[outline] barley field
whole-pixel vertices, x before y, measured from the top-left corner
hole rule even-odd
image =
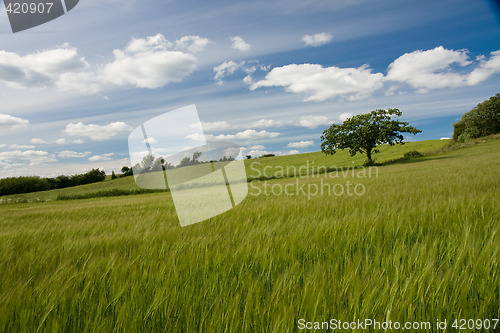
[[[433,332],[437,320],[448,322],[448,330],[455,319],[500,319],[500,175],[500,139],[496,137],[460,149],[446,149],[443,142],[426,142],[427,151],[442,149],[441,153],[379,166],[370,176],[356,172],[332,172],[250,182],[249,196],[236,208],[204,222],[180,228],[169,192],[63,201],[54,200],[57,194],[48,194],[45,202],[0,204],[0,332],[295,332],[300,331],[298,321],[321,322],[336,319],[343,322],[369,318],[382,322],[431,322]],[[316,165],[348,166],[362,164],[363,156],[351,159],[346,155],[323,156],[313,153],[309,156],[300,155],[246,161],[262,162],[261,166],[304,165],[305,161],[317,158]],[[400,158],[405,150],[414,148],[409,145],[383,148],[379,162]],[[124,178],[113,183],[125,187],[134,185]],[[113,186],[111,181],[96,186]],[[483,328],[476,331],[495,331]]]

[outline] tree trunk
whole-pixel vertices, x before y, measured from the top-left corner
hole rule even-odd
[[[367,165],[373,165],[372,157],[371,155],[372,149],[370,148],[368,149],[367,150]]]

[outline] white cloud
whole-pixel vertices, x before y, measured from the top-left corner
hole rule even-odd
[[[86,143],[82,140],[80,139],[76,139],[72,141],[72,143],[77,144],[81,144]]]
[[[231,127],[229,123],[225,121],[221,121],[219,122],[202,122],[201,121],[203,130],[208,132],[213,131],[215,131],[227,129]]]
[[[180,39],[176,41],[176,47],[181,50],[186,50],[192,53],[196,53],[201,52],[205,49],[208,44],[210,44],[210,40],[199,36],[193,35],[189,35],[191,36],[184,36],[180,38]]]
[[[315,145],[314,144],[314,141],[304,141],[302,140],[298,142],[291,142],[285,147],[290,148],[304,148]]]
[[[306,95],[305,101],[322,101],[340,96],[346,97],[350,100],[356,100],[370,96],[375,90],[380,89],[383,85],[383,74],[379,73],[373,74],[371,69],[365,65],[358,68],[353,68],[323,67],[317,64],[292,64],[281,67],[277,67],[271,70],[264,79],[257,82],[251,85],[249,89],[254,90],[261,87],[269,87],[278,86],[285,87],[286,92],[299,93]]]
[[[232,45],[233,48],[238,50],[243,51],[241,52],[247,51],[250,49],[250,45],[246,42],[245,41],[242,37],[238,36],[233,36],[235,37],[231,37]]]
[[[254,127],[263,128],[274,127],[283,125],[283,122],[277,121],[270,119],[261,119],[259,120],[254,122],[249,126]]]
[[[440,140],[449,140],[452,138],[447,137],[444,137],[440,138]]]
[[[64,138],[59,138],[61,139],[57,139],[56,142],[58,145],[65,145],[66,143],[66,139]]]
[[[156,139],[151,137],[152,138],[147,138],[142,141],[145,143],[153,144],[158,142],[157,141]]]
[[[90,152],[84,152],[80,153],[80,152],[71,151],[65,150],[67,151],[62,151],[57,153],[57,156],[63,158],[83,158],[92,153]]]
[[[249,155],[253,157],[258,157],[263,155],[270,154],[270,152],[263,150],[252,150],[245,154],[248,155]]]
[[[344,113],[342,113],[338,118],[339,121],[342,122],[346,121],[347,119],[352,117],[353,115],[352,113],[346,112]]]
[[[468,59],[468,50],[448,50],[441,46],[430,50],[424,51],[420,50],[405,54],[401,56],[389,65],[387,80],[405,82],[414,88],[424,91],[431,89],[446,88],[455,88],[466,84],[467,76],[451,71],[451,66],[455,64],[461,67],[469,66],[471,63]]]
[[[29,141],[33,144],[48,144],[48,142],[42,139],[34,138]]]
[[[98,93],[104,89],[104,80],[99,73],[89,72],[69,72],[61,75],[56,83],[56,85],[60,91],[74,91],[84,95]]]
[[[248,147],[252,150],[262,150],[266,149],[266,147],[262,145],[254,145],[250,147]]]
[[[330,33],[322,32],[324,33],[320,33],[312,35],[307,35],[303,36],[302,40],[304,41],[306,45],[316,47],[329,43],[333,38],[333,35],[329,34]]]
[[[224,77],[232,74],[238,69],[245,64],[244,63],[244,62],[239,63],[239,64],[231,60],[223,63],[213,68],[213,69],[214,74],[215,72],[214,79],[220,82]]]
[[[124,50],[113,50],[115,60],[105,66],[103,76],[105,81],[121,86],[131,85],[140,88],[148,88],[152,89],[161,87],[172,82],[179,82],[192,73],[196,68],[197,59],[193,55],[177,51],[168,51],[167,49],[173,44],[166,40],[162,34],[155,35],[144,39],[133,39]]]
[[[0,81],[3,81],[8,87],[15,88],[42,87],[52,86],[57,83],[61,76],[66,73],[77,72],[87,68],[89,65],[83,57],[79,57],[76,48],[72,48],[67,43],[62,46],[54,49],[41,51],[25,55],[4,51],[0,51]]]
[[[54,162],[57,160],[53,156],[47,152],[43,151],[38,151],[30,150],[24,151],[17,150],[13,151],[5,152],[0,152],[0,160],[5,163],[10,164],[10,163],[23,165],[27,164],[31,166],[39,165],[45,163]]]
[[[93,124],[86,125],[81,122],[74,124],[72,123],[68,124],[63,132],[71,136],[80,136],[89,138],[95,141],[102,141],[110,139],[118,134],[132,130],[130,126],[123,122],[117,122],[111,123],[107,125],[102,126]]]
[[[4,114],[0,114],[0,128],[15,128],[22,127],[26,126],[29,122],[29,121],[24,119]],[[0,75],[1,77],[1,72]]]
[[[324,116],[301,116],[299,119],[299,124],[300,126],[312,129],[322,125],[330,125],[332,122],[328,117]]]
[[[478,67],[473,70],[470,74],[467,80],[468,85],[475,85],[480,83],[488,79],[492,75],[500,72],[500,50],[490,53],[490,59],[486,60],[484,56],[478,57],[480,61]]]
[[[486,80],[492,75],[500,72],[500,50],[491,52],[489,59],[483,55],[476,57],[476,63],[470,60],[468,50],[449,50],[441,46],[426,51],[420,50],[404,54],[389,65],[387,80],[404,82],[421,92],[425,92],[432,89],[452,88],[476,85]],[[471,65],[476,67],[471,71],[458,70]]]
[[[9,148],[13,149],[22,150],[26,150],[33,149],[36,147],[32,145],[25,145],[13,144],[9,146]]]
[[[231,134],[225,135],[226,134],[214,135],[205,135],[206,140],[212,141],[235,140],[250,140],[266,138],[274,138],[280,135],[280,133],[274,132],[268,132],[264,130],[260,131],[252,130],[254,129],[249,129],[235,134]],[[186,137],[186,138],[197,141],[203,140],[203,136],[199,134],[193,134]]]
[[[7,147],[7,144],[0,144],[0,148],[4,148]]]
[[[93,156],[88,159],[88,160],[93,162],[98,161],[107,161],[111,160],[111,156],[115,155],[113,154],[115,153],[107,153],[109,154],[97,155]]]
[[[300,154],[300,151],[296,150],[291,150],[286,154],[289,155]]]

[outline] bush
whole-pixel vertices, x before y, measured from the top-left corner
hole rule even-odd
[[[404,158],[408,159],[415,158],[423,157],[425,155],[420,152],[416,150],[412,150],[412,151],[407,152],[404,154]]]
[[[462,116],[461,120],[453,124],[454,130],[453,139],[458,142],[462,142],[489,135],[500,133],[500,94],[497,94],[488,100],[481,102],[474,108]]]
[[[99,182],[104,180],[106,176],[105,172],[98,169],[92,169],[92,170],[84,174],[69,176],[62,175],[55,178],[41,178],[37,176],[27,177],[23,176],[0,179],[0,195],[22,194],[49,190],[58,189]]]

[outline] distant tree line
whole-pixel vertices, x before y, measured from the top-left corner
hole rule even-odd
[[[236,158],[224,156],[218,160],[202,161],[200,159],[202,152],[194,152],[192,157],[184,157],[177,165],[173,165],[160,157],[156,158],[152,155],[148,155],[144,156],[141,162],[135,164],[132,168],[127,166],[122,167],[122,177],[130,176],[133,175],[133,170],[137,170],[141,173],[146,173],[172,169],[201,164],[215,162],[221,162],[234,161]]]
[[[461,142],[489,135],[500,133],[500,93],[479,104],[461,117],[461,120],[453,124],[454,130],[453,139],[456,141]]]
[[[71,176],[61,175],[55,178],[42,178],[38,176],[31,176],[11,177],[3,179],[0,179],[0,195],[21,194],[71,187],[99,182],[104,180],[106,176],[105,172],[98,169],[93,169],[85,174],[78,174]]]

